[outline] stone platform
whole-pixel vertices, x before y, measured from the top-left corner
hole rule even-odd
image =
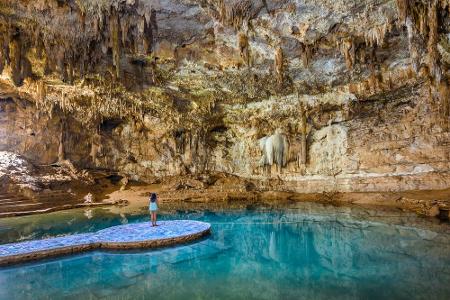
[[[71,235],[53,238],[0,245],[0,266],[40,259],[49,257],[86,251],[97,249],[128,249],[153,248],[188,242],[209,234],[210,230],[210,224],[198,221],[180,220],[175,221],[159,221],[157,227],[151,227],[151,222],[137,223],[115,226],[101,230],[97,232]]]

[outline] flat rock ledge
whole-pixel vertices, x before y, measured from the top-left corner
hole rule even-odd
[[[150,222],[137,223],[115,226],[92,233],[77,234],[53,238],[0,245],[0,266],[20,263],[35,260],[56,256],[72,254],[97,249],[110,249],[114,250],[125,249],[153,248],[189,242],[207,235],[210,233],[210,224],[204,222],[185,220],[177,220],[175,221],[159,221],[157,227],[152,227]]]

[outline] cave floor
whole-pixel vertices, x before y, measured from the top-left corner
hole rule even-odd
[[[110,201],[103,201],[105,195],[117,189],[114,185],[107,185],[103,182],[95,186],[85,187],[78,186],[74,188],[74,185],[70,184],[63,188],[59,187],[56,189],[47,189],[40,192],[34,192],[30,195],[23,192],[17,192],[9,190],[6,187],[0,186],[0,218],[52,212],[62,210],[84,207],[112,205]],[[97,201],[92,201],[92,203],[86,203],[82,195],[86,195],[91,192],[94,196],[94,199],[100,199]],[[76,190],[75,194],[72,190]]]
[[[365,192],[357,193],[325,193],[305,194],[271,191],[264,192],[250,191],[243,191],[235,189],[188,188],[174,189],[172,185],[160,184],[150,184],[134,183],[129,185],[124,190],[114,185],[99,187],[94,186],[90,188],[96,200],[92,203],[84,203],[84,199],[65,198],[56,191],[52,194],[48,192],[38,200],[33,199],[0,190],[0,217],[7,217],[45,213],[76,208],[90,208],[98,206],[107,206],[110,211],[115,213],[132,212],[140,211],[148,206],[148,196],[150,192],[158,192],[161,204],[167,208],[181,209],[185,208],[206,209],[233,207],[243,207],[260,204],[276,205],[299,202],[315,202],[332,204],[336,206],[355,206],[376,208],[381,210],[390,209],[414,212],[420,215],[436,217],[439,211],[433,213],[436,207],[450,208],[450,189],[426,191],[382,192],[370,193]]]
[[[21,156],[11,152],[0,151],[0,218],[52,212],[62,210],[100,206],[109,206],[118,213],[125,211],[137,211],[148,206],[149,192],[157,192],[160,200],[165,207],[172,208],[195,207],[201,209],[225,208],[232,206],[244,207],[249,205],[306,202],[330,203],[337,206],[344,205],[372,206],[410,211],[422,215],[448,219],[448,212],[450,208],[450,188],[439,190],[413,190],[397,192],[383,191],[383,186],[374,186],[374,190],[382,190],[378,192],[337,192],[338,188],[330,189],[325,186],[319,186],[317,190],[336,190],[336,192],[301,193],[308,190],[307,186],[290,186],[291,182],[287,182],[273,176],[269,181],[258,178],[246,178],[226,173],[216,172],[160,177],[150,177],[146,179],[147,183],[134,181],[115,171],[100,169],[77,170],[68,159],[49,165],[34,165]],[[393,190],[402,190],[393,186]]]

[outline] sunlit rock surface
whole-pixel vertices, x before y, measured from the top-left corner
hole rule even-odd
[[[38,165],[67,160],[80,168],[101,168],[120,172],[132,179],[150,181],[158,177],[216,172],[227,173],[258,182],[254,188],[298,192],[364,192],[444,189],[450,187],[449,78],[450,32],[449,4],[447,0],[417,1],[328,0],[314,1],[301,0],[259,1],[210,0],[70,1],[18,0],[0,4],[0,149],[20,153]],[[289,146],[274,146],[270,159],[263,159],[259,141],[278,133]]]

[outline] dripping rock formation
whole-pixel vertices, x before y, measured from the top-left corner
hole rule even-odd
[[[18,0],[0,2],[0,150],[20,154],[35,164],[48,164],[68,160],[80,169],[99,169],[119,172],[131,179],[149,182],[167,176],[196,176],[215,173],[228,174],[253,183],[255,189],[302,193],[441,190],[450,188],[450,101],[449,92],[450,40],[450,5],[448,0],[277,0],[273,1],[257,0]]]

